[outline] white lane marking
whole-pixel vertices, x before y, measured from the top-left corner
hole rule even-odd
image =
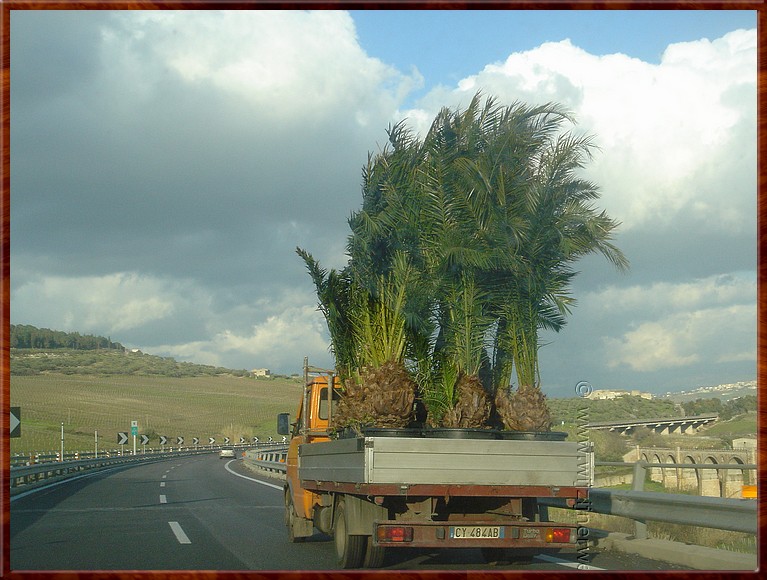
[[[179,524],[178,522],[172,521],[168,522],[173,532],[177,539],[180,544],[191,544],[191,541]]]
[[[162,479],[168,478],[167,477],[167,475],[162,475]]]
[[[167,503],[167,499],[166,495],[160,495],[159,498],[160,503],[163,504]]]
[[[553,563],[567,567],[574,568],[582,570],[606,570],[606,569],[593,566],[584,563],[574,562],[564,560],[545,554],[537,554],[534,558],[548,562]]]
[[[160,487],[164,487],[166,486],[166,482],[161,482],[160,485]]]
[[[265,486],[271,487],[275,489],[282,491],[284,487],[270,483],[266,482],[237,473],[230,468],[229,465],[236,460],[229,460],[225,465],[225,469],[234,475]]]

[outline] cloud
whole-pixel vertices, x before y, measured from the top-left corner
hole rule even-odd
[[[678,313],[660,321],[644,322],[618,339],[604,338],[604,347],[608,353],[608,366],[612,368],[623,365],[640,372],[653,371],[702,363],[705,359],[709,363],[717,363],[739,361],[756,361],[756,352],[752,342],[755,335],[756,306],[739,305],[720,308]]]
[[[574,130],[594,134],[601,149],[584,174],[603,189],[598,206],[623,223],[615,241],[633,263],[629,275],[618,275],[600,255],[583,259],[573,292],[579,303],[567,327],[542,352],[542,373],[549,384],[587,379],[606,387],[645,379],[661,387],[693,377],[753,372],[756,289],[756,31],[738,30],[719,38],[670,45],[657,65],[619,54],[593,55],[566,39],[515,52],[451,86],[427,89],[415,108],[405,112],[403,102],[424,80],[415,70],[406,74],[361,49],[351,17],[343,11],[21,11],[12,15],[11,84],[11,316],[14,323],[101,334],[154,354],[235,368],[271,367],[275,372],[297,372],[306,354],[320,366],[330,366],[327,332],[296,246],[307,248],[328,268],[344,266],[348,215],[360,205],[361,166],[386,138],[385,126],[407,116],[415,129],[424,131],[442,106],[466,105],[477,88],[503,103],[557,101],[571,108],[579,121]]]
[[[601,151],[584,173],[602,187],[601,206],[622,223],[623,231],[651,227],[678,227],[678,220],[723,232],[755,231],[756,167],[756,30],[736,30],[714,41],[703,40],[669,45],[659,64],[651,64],[622,54],[592,55],[568,41],[548,42],[528,51],[512,53],[504,62],[488,64],[483,71],[461,80],[455,89],[438,88],[423,99],[422,108],[432,111],[438,102],[466,105],[471,95],[479,88],[507,103],[517,100],[530,103],[559,102],[574,111],[578,124],[576,130],[594,134]],[[423,132],[429,117],[416,109],[407,113]]]
[[[185,285],[179,281],[164,281],[146,277],[136,273],[118,273],[102,276],[71,278],[53,276],[33,278],[15,289],[11,296],[12,312],[36,313],[36,320],[28,322],[60,330],[97,331],[112,333],[124,332],[150,323],[166,319],[174,315],[179,307],[179,298],[184,293],[180,288]]]
[[[301,357],[307,356],[316,364],[332,365],[328,351],[328,340],[324,319],[316,308],[308,306],[299,306],[282,309],[278,314],[270,315],[263,322],[254,325],[246,332],[238,332],[228,329],[220,330],[209,340],[192,342],[184,344],[158,345],[153,348],[154,353],[167,353],[200,363],[248,369],[265,366],[282,370],[291,369],[296,373],[301,367]]]
[[[658,283],[645,287],[609,288],[586,297],[584,307],[590,314],[603,320],[614,317],[629,321],[627,331],[613,327],[619,336],[605,336],[601,338],[604,360],[609,368],[626,367],[639,372],[648,372],[677,367],[686,367],[704,362],[710,364],[738,361],[756,361],[756,353],[754,339],[756,332],[756,281],[754,276],[739,274],[713,277],[680,284]]]
[[[48,64],[39,58],[29,68],[32,48],[14,47],[13,123],[13,189],[27,194],[14,198],[12,244],[27,260],[50,253],[50,244],[36,233],[44,227],[52,238],[80,240],[60,247],[59,275],[68,275],[72,266],[87,276],[104,272],[103,256],[109,254],[114,271],[142,270],[153,275],[187,276],[231,283],[248,271],[273,272],[292,257],[294,245],[317,240],[323,260],[327,245],[342,246],[346,233],[346,217],[359,201],[360,172],[368,149],[383,136],[398,101],[415,81],[360,50],[349,15],[343,12],[138,12],[115,12],[110,19],[91,22],[89,13],[83,19],[83,29],[100,31],[100,35],[89,34],[83,47],[98,56],[89,58],[87,81],[59,92],[52,86],[43,97],[26,100],[36,85],[26,80],[25,70],[46,77]],[[56,16],[34,13],[17,17],[20,33],[39,34],[35,26]],[[68,37],[47,43],[54,53]],[[103,252],[91,251],[97,242]]]

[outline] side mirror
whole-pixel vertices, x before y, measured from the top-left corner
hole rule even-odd
[[[280,435],[289,435],[291,431],[290,430],[290,417],[289,413],[280,413],[277,417],[277,433]]]

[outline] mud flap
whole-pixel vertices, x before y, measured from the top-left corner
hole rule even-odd
[[[345,508],[348,528],[348,533],[352,535],[362,535],[371,536],[373,532],[373,522],[376,520],[384,520],[388,519],[388,510],[369,501],[364,500],[352,495],[344,495]]]

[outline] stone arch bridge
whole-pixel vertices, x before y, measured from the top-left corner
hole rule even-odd
[[[659,467],[648,467],[650,479],[663,484],[668,489],[697,491],[697,495],[733,498],[741,498],[742,485],[756,485],[756,471],[750,468],[736,469],[696,469],[684,467],[665,468]],[[670,463],[704,465],[733,464],[757,464],[757,450],[753,448],[723,449],[718,450],[700,449],[664,448],[654,447],[644,448],[638,446],[624,456],[624,461],[631,462],[643,460],[649,463]]]

